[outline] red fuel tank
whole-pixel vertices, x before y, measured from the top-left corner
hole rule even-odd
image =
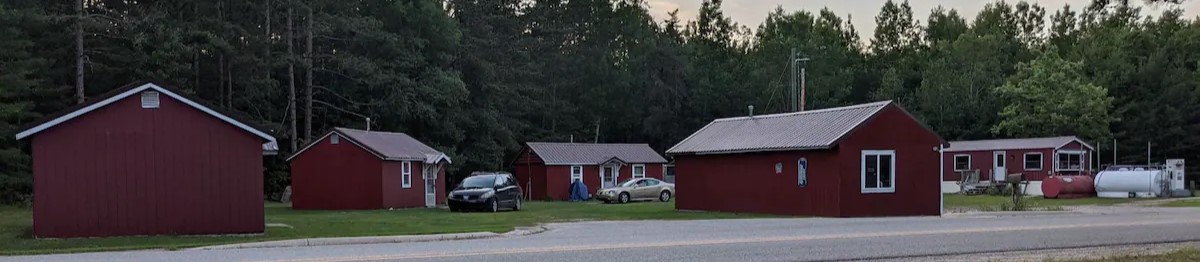
[[[1093,178],[1089,176],[1053,176],[1043,179],[1041,187],[1045,198],[1083,198],[1095,196],[1095,190]]]

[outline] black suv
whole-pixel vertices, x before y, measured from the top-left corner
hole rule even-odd
[[[462,210],[482,210],[496,212],[502,208],[509,208],[515,211],[521,210],[522,202],[522,191],[515,179],[509,172],[475,172],[460,183],[448,196],[448,206],[453,213]]]

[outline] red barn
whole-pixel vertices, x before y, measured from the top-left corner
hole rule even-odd
[[[81,237],[149,235],[260,233],[264,230],[263,205],[263,143],[274,144],[272,136],[155,83],[143,82],[123,87],[64,112],[17,134],[16,139],[31,139],[34,178],[33,235],[40,237]]]
[[[957,193],[960,189],[959,183],[962,173],[977,170],[981,181],[1003,182],[1007,177],[998,174],[1014,174],[1021,173],[1030,184],[1024,191],[1031,195],[1041,195],[1041,181],[1049,175],[1090,175],[1093,171],[1091,158],[1094,150],[1092,146],[1073,136],[1055,137],[961,141],[951,141],[943,156],[944,174],[942,189],[943,193]]]
[[[765,213],[789,215],[840,217],[940,215],[938,148],[945,143],[940,137],[900,107],[888,101],[851,106],[790,113],[727,118],[714,120],[667,151],[675,160],[677,208],[683,210]]]
[[[514,174],[530,199],[557,200],[569,200],[569,188],[573,181],[581,179],[593,195],[598,189],[610,187],[625,179],[647,177],[663,179],[663,164],[668,162],[646,144],[557,143],[529,142],[521,151],[518,158],[513,162]]]
[[[293,209],[323,209],[327,210],[435,207],[445,203],[445,166],[451,162],[448,156],[403,133],[368,131],[343,128],[336,128],[319,139],[315,140],[290,157],[293,195]]]

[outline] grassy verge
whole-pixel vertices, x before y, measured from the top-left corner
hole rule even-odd
[[[1098,259],[1075,260],[1081,262],[1139,262],[1143,261],[1148,262],[1185,262],[1200,261],[1200,249],[1182,249],[1180,250],[1164,254],[1154,255],[1139,255],[1119,256],[1109,257]]]
[[[969,210],[992,211],[1000,211],[1002,205],[1011,205],[1011,198],[1008,196],[944,194],[944,207],[949,211],[962,211]],[[1062,199],[1046,199],[1042,197],[1026,197],[1021,200],[1026,203],[1030,210],[1061,210],[1066,206],[1093,205],[1110,205],[1133,202],[1138,200],[1130,199],[1114,199],[1092,198]]]
[[[31,212],[28,208],[6,207],[0,206],[0,255],[18,255],[146,249],[176,249],[210,245],[303,238],[454,233],[487,231],[492,232],[505,232],[517,227],[554,222],[598,220],[677,220],[764,217],[760,215],[702,212],[679,212],[674,209],[674,202],[649,202],[620,205],[609,205],[596,202],[577,203],[563,202],[532,202],[525,205],[522,211],[494,213],[452,213],[444,209],[368,210],[360,211],[298,211],[285,204],[269,203],[265,206],[265,222],[287,224],[293,228],[269,227],[264,234],[255,236],[118,237],[71,239],[35,239],[31,237]]]
[[[1191,200],[1185,200],[1165,202],[1159,206],[1170,207],[1200,207],[1200,199],[1193,199]]]

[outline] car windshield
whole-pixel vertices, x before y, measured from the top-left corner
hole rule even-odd
[[[480,176],[474,176],[464,179],[459,188],[463,189],[482,188],[490,188],[495,185],[496,175],[482,175]]]
[[[634,186],[635,183],[636,185],[637,179],[627,179],[617,184],[621,187],[630,187]]]

